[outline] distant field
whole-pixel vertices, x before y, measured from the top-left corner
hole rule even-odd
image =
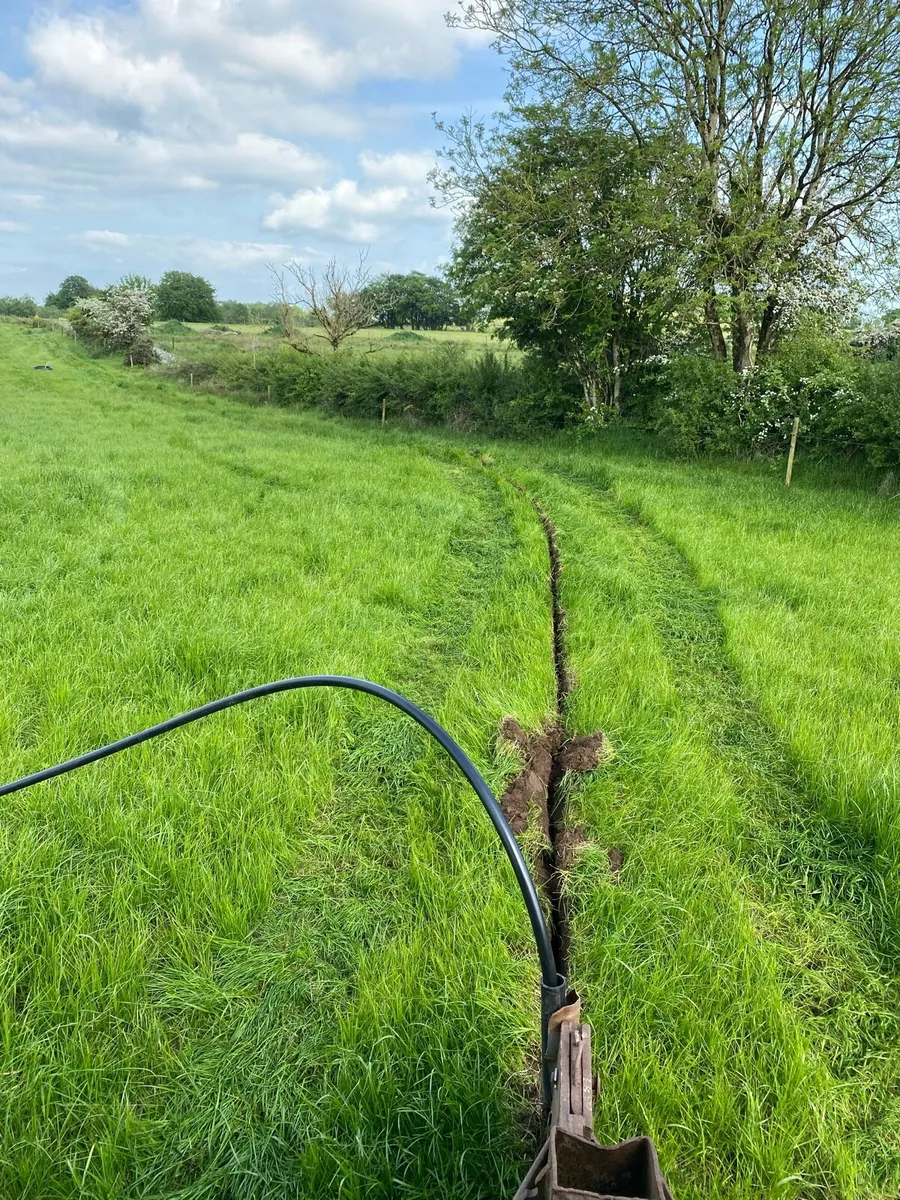
[[[426,348],[435,345],[461,345],[472,352],[488,349],[513,351],[512,347],[492,334],[466,330],[451,329],[428,331],[370,329],[361,331],[354,336],[350,343],[355,347],[382,348],[386,343],[392,346],[397,345],[407,349]]]
[[[4,404],[0,412],[0,766],[6,779],[243,685],[310,670],[359,673],[401,688],[443,720],[499,790],[518,763],[495,735],[504,714],[537,731],[555,709],[547,550],[529,495],[542,503],[560,541],[571,732],[606,731],[615,753],[568,793],[567,823],[576,846],[567,879],[571,973],[593,1025],[601,1139],[651,1133],[678,1200],[886,1200],[900,1193],[900,686],[900,515],[897,504],[800,464],[790,493],[767,467],[667,462],[614,441],[497,445],[239,405],[97,359],[57,336],[0,325]],[[403,720],[363,699],[323,694],[265,701],[6,801],[0,820],[0,895],[4,896],[0,1007],[6,1061],[0,1089],[0,1194],[20,1197],[460,1197],[487,1200],[512,1194],[531,1147],[537,969],[521,906],[479,804]]]
[[[518,355],[514,348],[488,333],[454,329],[433,331],[391,330],[375,328],[361,331],[348,339],[347,346],[359,352],[398,353],[433,349],[439,346],[460,346],[473,353],[488,349]],[[266,332],[266,326],[228,326],[228,332],[216,329],[210,324],[192,323],[186,326],[192,333],[165,333],[157,327],[156,338],[161,346],[180,355],[201,358],[211,349],[219,350],[226,348],[244,352],[269,348],[277,344],[277,338]],[[331,354],[330,347],[322,339],[312,336],[316,330],[310,329],[310,345],[315,351]]]

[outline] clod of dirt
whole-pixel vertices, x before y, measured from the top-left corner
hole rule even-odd
[[[515,834],[522,833],[529,827],[533,807],[545,837],[550,838],[550,819],[549,806],[550,784],[555,756],[563,740],[563,732],[557,725],[541,734],[527,735],[515,718],[508,716],[500,724],[500,736],[515,745],[525,759],[525,767],[510,783],[500,800],[501,808]]]
[[[514,833],[519,834],[524,833],[530,825],[532,809],[536,812],[544,833],[549,837],[549,824],[547,787],[537,773],[529,768],[525,768],[510,784],[500,800],[500,806]]]
[[[500,736],[515,745],[539,774],[548,776],[554,755],[563,743],[565,733],[557,724],[540,733],[527,734],[514,717],[508,716],[503,719],[500,726]]]
[[[499,733],[502,738],[515,744],[524,754],[528,754],[529,741],[528,737],[516,719],[511,716],[507,716],[501,721]]]
[[[607,848],[607,852],[611,874],[614,882],[618,882],[620,872],[624,863],[624,855],[622,851],[614,847]]]
[[[608,743],[603,732],[598,732],[591,735],[581,736],[572,739],[564,746],[561,756],[561,766],[564,771],[587,772],[597,767],[607,755]]]
[[[566,828],[559,833],[556,840],[556,868],[558,872],[569,871],[577,859],[579,850],[588,842],[585,827],[579,826],[571,829]]]

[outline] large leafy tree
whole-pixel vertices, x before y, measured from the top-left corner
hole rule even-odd
[[[687,140],[693,149],[690,191],[696,228],[694,274],[713,351],[743,372],[773,345],[784,317],[783,294],[827,284],[837,260],[854,261],[879,251],[886,260],[897,247],[893,217],[900,195],[900,4],[892,0],[583,0],[466,0],[456,20],[471,27],[491,31],[511,62],[511,94],[535,93],[558,102],[568,98],[594,109],[598,128],[624,131],[640,145],[665,130]]]
[[[408,326],[415,330],[422,329],[435,330],[459,323],[460,317],[459,299],[453,286],[447,279],[415,271],[405,274],[386,274],[373,281],[369,288],[376,299],[375,321],[384,327],[393,328]]]
[[[575,376],[581,388],[587,413],[598,415],[604,406],[619,410],[623,376],[631,362],[656,348],[683,300],[678,265],[680,226],[676,192],[678,148],[663,138],[642,145],[616,132],[604,133],[581,123],[578,112],[545,106],[517,109],[496,136],[486,138],[474,123],[465,119],[452,132],[443,174],[437,178],[447,196],[461,202],[452,277],[473,307],[484,319],[500,322],[503,334],[550,365]]]
[[[205,278],[190,273],[172,270],[165,273],[158,284],[156,299],[156,315],[161,320],[177,320],[187,322],[211,322],[219,320],[219,311],[213,287]]]
[[[70,275],[64,279],[55,293],[48,294],[45,301],[47,307],[65,310],[75,306],[79,300],[97,295],[97,289],[90,284],[87,279],[79,275]]]

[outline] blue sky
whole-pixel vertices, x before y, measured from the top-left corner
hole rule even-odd
[[[130,270],[156,277],[169,268],[197,271],[210,278],[222,298],[263,299],[270,291],[266,263],[294,258],[311,264],[333,255],[351,262],[366,247],[371,269],[432,269],[447,255],[452,234],[448,214],[430,208],[426,177],[440,142],[431,113],[451,119],[470,107],[487,116],[500,107],[504,83],[501,63],[481,35],[447,29],[442,15],[452,0],[106,0],[58,0],[43,7],[30,0],[3,0],[0,16],[0,293],[42,297],[70,272],[103,286]]]

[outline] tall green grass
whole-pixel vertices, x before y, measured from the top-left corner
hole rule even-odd
[[[899,531],[890,505],[853,490],[799,486],[790,496],[764,471],[666,464],[639,456],[541,449],[531,456],[497,451],[554,516],[565,566],[561,588],[575,687],[569,717],[579,733],[604,728],[617,751],[608,767],[572,796],[567,820],[584,828],[585,844],[570,880],[574,982],[585,994],[602,1080],[597,1134],[615,1140],[640,1127],[656,1137],[677,1196],[893,1196],[900,1183],[900,1021],[897,1016],[896,788],[877,787],[892,770],[897,626],[885,617]],[[809,597],[787,628],[781,620],[787,590]],[[850,782],[861,804],[851,809],[841,791]],[[851,736],[858,752],[836,769]],[[852,646],[863,662],[841,668]],[[885,570],[865,570],[875,554]]]
[[[6,801],[0,823],[0,894],[3,898],[0,1021],[5,1055],[0,1090],[0,1194],[19,1197],[461,1195],[512,1189],[528,1152],[521,1135],[532,1084],[526,1062],[536,1031],[536,970],[523,910],[484,813],[450,769],[401,716],[356,696],[308,695],[257,703]],[[56,370],[33,373],[33,342],[1,329],[4,366],[0,558],[0,770],[7,779],[239,687],[293,673],[328,671],[362,674],[403,689],[441,718],[498,785],[512,760],[494,755],[493,731],[508,710],[536,726],[553,701],[542,541],[520,496],[406,445],[181,392],[172,385],[82,357],[71,343],[48,340],[38,355]]]
[[[0,326],[6,388],[0,448],[0,767],[7,778],[243,685],[310,669],[363,674],[401,688],[443,720],[499,788],[516,763],[493,739],[506,712],[536,730],[555,704],[545,541],[522,484],[552,516],[562,552],[573,732],[607,731],[616,753],[570,792],[568,820],[585,838],[568,881],[572,979],[584,994],[601,1082],[595,1125],[601,1139],[651,1133],[678,1199],[888,1200],[900,1191],[896,732],[900,547],[895,503],[798,469],[790,494],[766,468],[669,463],[609,440],[490,446],[236,404],[85,357],[72,344]],[[536,964],[515,890],[480,807],[413,727],[361,697],[305,695],[234,712],[9,801],[0,818],[0,1020],[5,1050],[0,1089],[0,1194],[32,1197],[490,1197],[511,1194],[526,1161],[535,1072]]]
[[[690,560],[701,584],[715,590],[736,667],[771,721],[793,746],[804,785],[831,819],[871,837],[895,892],[900,881],[900,750],[895,732],[900,726],[900,689],[897,685],[900,656],[900,504],[870,487],[838,486],[828,473],[814,467],[799,475],[789,492],[767,471],[697,465],[692,469],[625,458],[610,465],[614,488],[623,502],[646,516]]]

